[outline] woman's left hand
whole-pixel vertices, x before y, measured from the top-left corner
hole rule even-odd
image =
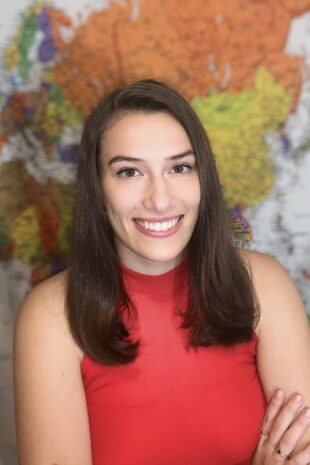
[[[310,443],[298,450],[295,449],[310,424],[310,409],[306,407],[302,408],[303,404],[303,400],[301,394],[294,394],[286,401],[283,391],[277,390],[271,398],[267,408],[262,427],[260,439],[252,461],[252,465],[276,465],[284,462],[288,465],[305,465],[310,464]]]

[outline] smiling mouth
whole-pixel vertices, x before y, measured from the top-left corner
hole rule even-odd
[[[175,227],[184,215],[180,215],[180,216],[174,218],[168,221],[145,221],[141,219],[134,219],[135,222],[145,229],[148,230],[159,232],[164,232],[169,230]]]

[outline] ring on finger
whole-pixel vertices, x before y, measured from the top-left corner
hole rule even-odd
[[[269,435],[269,433],[262,428],[260,432],[260,434],[265,436],[268,437]]]
[[[289,458],[289,454],[286,454],[282,452],[280,447],[278,447],[277,451],[276,451],[279,456],[284,460],[287,460]]]

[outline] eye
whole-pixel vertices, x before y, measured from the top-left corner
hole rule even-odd
[[[117,172],[116,174],[120,177],[127,178],[134,177],[140,174],[138,170],[134,168],[130,167],[126,168],[123,168],[118,171]]]
[[[175,173],[180,174],[184,174],[191,171],[193,168],[194,167],[188,164],[184,164],[184,163],[182,164],[178,164],[173,166],[172,169],[174,172]]]

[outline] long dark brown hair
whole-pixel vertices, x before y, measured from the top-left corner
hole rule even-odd
[[[72,245],[67,277],[67,318],[73,337],[82,350],[101,363],[112,365],[129,363],[136,358],[140,341],[133,341],[130,336],[130,329],[126,327],[123,321],[121,309],[126,307],[129,312],[135,311],[123,285],[113,231],[106,215],[100,173],[100,157],[105,132],[118,117],[125,113],[136,112],[144,113],[157,112],[167,112],[181,124],[187,133],[195,154],[201,192],[201,198],[197,222],[188,247],[190,260],[189,301],[183,315],[183,328],[188,330],[189,345],[195,347],[216,344],[227,346],[251,340],[256,314],[256,301],[251,276],[233,243],[222,195],[218,174],[205,130],[189,103],[178,93],[165,84],[150,80],[143,80],[115,91],[103,98],[86,121],[82,137],[78,167]]]

